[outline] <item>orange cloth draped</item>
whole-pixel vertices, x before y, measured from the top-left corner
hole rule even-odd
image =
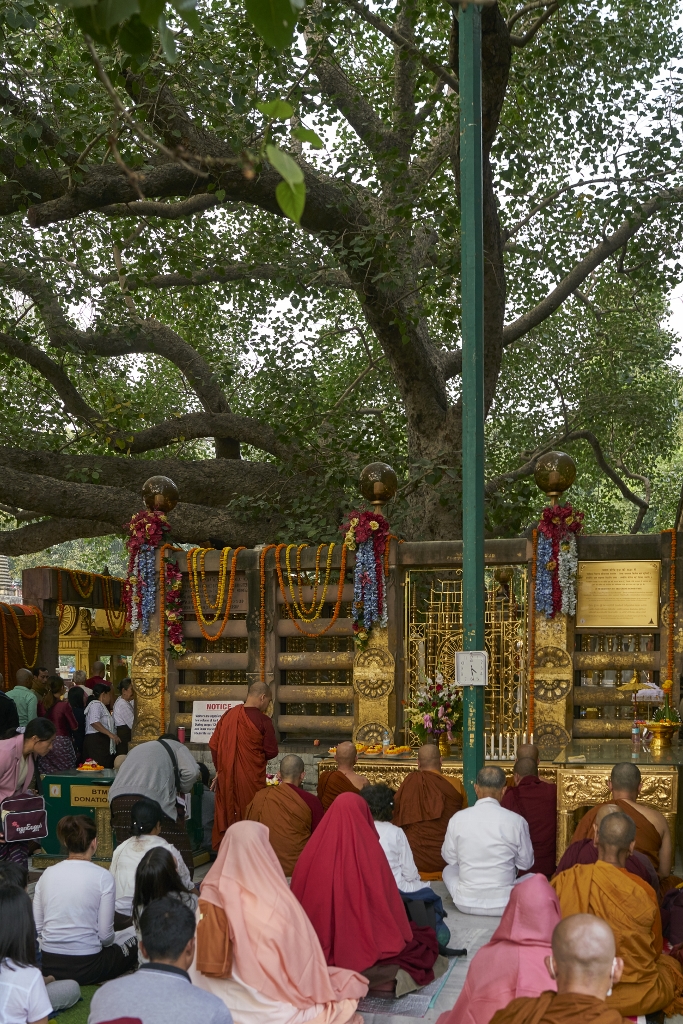
[[[549,991],[536,998],[519,998],[514,1000],[504,1009],[497,1011],[489,1024],[628,1024],[619,1011],[608,1006],[606,1002],[591,996],[573,993],[561,994]]]
[[[232,976],[232,943],[230,939],[228,921],[223,909],[200,898],[199,903],[199,918],[196,934],[196,970],[208,976],[222,978]]]
[[[317,789],[317,794],[322,804],[325,811],[327,811],[336,797],[344,793],[350,792],[357,794],[360,792],[346,776],[339,770],[322,773],[320,776]]]
[[[634,821],[636,828],[636,842],[635,849],[648,857],[657,872],[659,872],[659,853],[661,846],[661,837],[653,824],[643,815],[627,802],[623,800],[613,800],[604,802],[615,804]],[[587,838],[593,838],[592,828],[599,808],[605,804],[600,804],[589,810],[579,822],[572,838],[572,842]]]
[[[256,794],[246,810],[245,819],[261,822],[269,829],[269,840],[287,877],[291,876],[298,859],[311,834],[312,811],[297,794],[293,787],[286,785],[268,786]]]
[[[255,793],[266,786],[266,763],[262,735],[246,713],[242,704],[225,712],[219,721],[209,743],[217,775],[214,824],[212,834],[212,847],[217,850],[227,829],[235,822],[243,819],[247,808]]]
[[[640,1015],[665,1010],[668,1016],[683,1011],[683,974],[677,961],[665,955],[658,955],[656,918],[659,913],[657,903],[629,873],[605,862],[599,861],[592,865],[578,864],[557,876],[552,882],[559,899],[563,918],[577,913],[590,913],[606,921],[613,931],[617,955],[624,959],[624,974],[606,1003],[626,1015]]]
[[[421,875],[441,872],[446,865],[441,855],[441,850],[450,818],[467,804],[466,794],[458,780],[448,778],[437,772],[429,770],[418,770],[408,774],[395,794],[393,823],[403,828],[412,851],[416,866]]]

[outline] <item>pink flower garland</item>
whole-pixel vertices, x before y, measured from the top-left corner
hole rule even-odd
[[[176,562],[168,559],[165,564],[165,615],[170,655],[175,658],[181,658],[186,652],[184,641],[183,624],[184,618],[181,593],[182,589],[182,574]]]

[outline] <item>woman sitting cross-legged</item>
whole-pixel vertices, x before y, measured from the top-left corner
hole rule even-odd
[[[409,920],[390,867],[379,840],[368,804],[359,794],[343,793],[335,799],[303,850],[292,876],[291,890],[301,903],[316,931],[328,963],[356,970],[369,979],[371,990],[402,995],[428,983],[445,972],[449,964],[439,954],[435,931],[428,927],[418,927]]]
[[[68,816],[59,821],[56,834],[68,852],[68,859],[45,869],[36,885],[33,907],[36,925],[41,944],[44,973],[58,979],[73,979],[84,985],[99,984],[134,968],[137,963],[137,941],[133,936],[122,944],[116,944],[114,928],[115,882],[109,871],[91,862],[97,847],[95,820],[84,816]]]
[[[173,854],[173,847],[152,847],[142,858],[137,868],[135,879],[132,920],[138,942],[140,941],[140,919],[145,909],[152,902],[168,896],[179,900],[195,912],[198,902],[198,898],[185,867],[186,880],[182,879],[178,869],[178,863],[185,868],[184,863],[177,852]],[[139,952],[139,962],[145,962],[143,955]]]
[[[109,708],[111,700],[111,690],[103,684],[97,683],[93,688],[93,695],[88,701],[85,711],[85,735],[83,747],[83,759],[91,758],[103,767],[109,769],[113,768],[114,759],[116,748],[121,742],[114,725],[114,720]]]
[[[533,874],[526,883],[514,887],[498,927],[487,944],[480,948],[471,961],[463,989],[453,1008],[439,1017],[440,1024],[487,1024],[498,1010],[504,1009],[513,1000],[523,997],[537,997],[549,990],[556,991],[557,985],[549,976],[545,961],[552,953],[551,941],[554,929],[561,919],[559,899],[543,874]]]
[[[410,904],[421,903],[433,909],[433,921],[440,949],[444,951],[450,939],[450,931],[444,922],[445,914],[441,898],[430,886],[421,879],[406,835],[402,828],[392,824],[394,809],[394,791],[386,784],[377,784],[364,787],[359,794],[368,803],[381,846],[386,856],[403,901],[407,905],[409,916],[414,920],[417,915],[412,914]],[[425,915],[425,909],[420,912]]]
[[[203,881],[199,903],[196,958],[190,972],[193,983],[221,998],[230,1010],[235,1024],[358,1024],[363,1020],[356,1012],[358,1000],[367,993],[367,981],[354,971],[328,966],[311,923],[289,888],[282,868],[269,841],[267,827],[258,822],[242,821],[232,824],[223,837],[217,858]]]
[[[156,801],[144,798],[136,802],[131,809],[131,837],[116,847],[113,853],[110,870],[116,884],[115,928],[122,929],[131,926],[134,903],[133,899],[136,886],[136,872],[144,856],[155,847],[163,848],[169,852],[175,862],[176,870],[180,877],[181,884],[187,892],[194,891],[188,870],[179,851],[160,836],[164,814],[160,806]]]
[[[0,1019],[3,1024],[46,1024],[54,1012],[40,971],[36,965],[36,935],[30,898],[19,885],[0,886]]]

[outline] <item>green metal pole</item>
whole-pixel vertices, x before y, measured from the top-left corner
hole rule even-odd
[[[476,1],[461,5],[459,17],[460,128],[462,308],[463,518],[463,606],[464,650],[484,650],[484,404],[483,381],[483,252],[481,85],[481,13]],[[470,686],[464,688],[463,754],[465,784],[470,804],[475,800],[473,785],[478,771],[484,765],[484,688]]]

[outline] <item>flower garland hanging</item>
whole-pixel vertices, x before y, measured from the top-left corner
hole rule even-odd
[[[220,558],[216,601],[212,602],[208,596],[205,572],[205,555],[211,548],[193,548],[187,553],[188,579],[194,610],[201,634],[207,642],[214,642],[220,639],[231,611],[236,575],[237,556],[245,547],[241,546],[234,549],[227,547],[222,549]],[[200,584],[207,604],[212,612],[205,616],[202,606]],[[216,624],[222,616],[222,621],[217,632],[209,633],[205,628]],[[228,563],[230,551],[233,551],[232,562],[228,580]]]
[[[389,522],[379,513],[352,511],[339,529],[345,534],[345,546],[356,553],[354,572],[353,626],[356,645],[362,649],[367,645],[372,625],[387,626],[387,610],[385,596],[384,556],[389,532]]]
[[[184,633],[183,629],[184,615],[182,605],[182,586],[183,576],[178,566],[177,561],[169,557],[164,557],[165,549],[174,550],[171,545],[163,545],[161,555],[164,568],[164,583],[160,611],[163,611],[170,656],[174,658],[181,658],[186,654],[187,650],[184,639]]]
[[[538,537],[536,557],[537,567],[535,586],[535,597],[536,611],[552,619],[558,612],[573,615],[576,609],[576,577],[578,562],[576,535],[583,527],[584,513],[575,511],[569,503],[562,506],[548,506],[543,510],[538,527]]]
[[[127,528],[130,535],[126,543],[129,554],[127,577],[125,588],[126,618],[133,632],[141,627],[144,635],[149,632],[150,621],[156,607],[156,584],[155,551],[163,543],[164,534],[171,528],[164,513],[156,511],[141,511],[133,516]]]

